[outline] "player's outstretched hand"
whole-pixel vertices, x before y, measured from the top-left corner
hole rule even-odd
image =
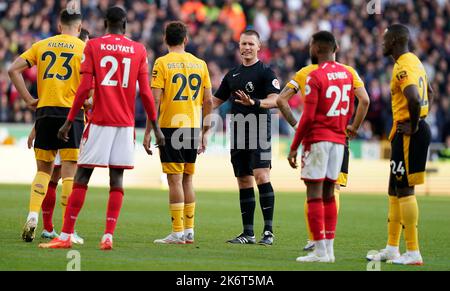
[[[352,139],[356,137],[357,135],[357,129],[352,125],[348,125],[346,131],[347,137],[350,139]]]
[[[31,100],[27,102],[26,101],[27,108],[33,111],[35,111],[37,107],[39,100],[37,99],[33,99]]]
[[[291,167],[295,169],[298,168],[297,159],[297,151],[291,150],[289,153],[288,157],[288,161]]]
[[[410,122],[401,122],[397,124],[397,132],[401,134],[404,134],[409,136],[417,132],[418,131],[418,127],[414,130],[413,131]]]
[[[234,93],[239,97],[239,99],[235,99],[235,102],[246,106],[254,106],[255,102],[256,101],[252,100],[250,96],[243,91],[241,90],[239,90]]]
[[[59,130],[57,135],[58,139],[62,140],[66,142],[69,140],[68,134],[71,128],[72,124],[72,122],[68,120],[66,120],[62,127]]]
[[[152,155],[151,144],[151,133],[149,132],[145,132],[144,137],[143,144],[144,148],[148,155]]]
[[[27,143],[28,149],[31,149],[33,146],[33,142],[36,136],[36,133],[35,128],[34,126],[30,133],[28,137]]]

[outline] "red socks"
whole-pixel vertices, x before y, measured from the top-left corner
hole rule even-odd
[[[42,204],[41,209],[42,207],[43,226],[46,231],[51,232],[53,231],[53,225],[52,221],[53,213],[55,207],[56,197],[56,192],[57,186],[58,184],[50,181],[48,185],[48,189],[45,197]]]
[[[336,201],[334,195],[332,198],[328,200],[324,200],[324,208],[325,228],[326,232],[325,233],[325,238],[328,239],[334,239],[335,237],[335,233],[337,221],[337,214]]]
[[[123,188],[117,187],[111,187],[110,192],[106,217],[106,225],[105,234],[109,233],[109,234],[113,235],[116,227],[117,222],[120,212],[122,205],[123,197],[124,193],[123,192]]]
[[[322,240],[325,238],[324,219],[324,208],[323,201],[320,197],[315,199],[308,200],[308,220],[311,232],[313,236],[314,241]]]
[[[64,220],[64,224],[62,232],[69,234],[73,234],[74,230],[75,223],[79,213],[84,203],[88,186],[74,183],[73,186],[72,192],[69,198],[68,203],[65,214]]]
[[[323,201],[321,198],[313,199],[308,200],[308,219],[309,225],[315,241],[326,239],[334,239],[337,221],[337,213],[336,204],[334,196],[331,199]]]

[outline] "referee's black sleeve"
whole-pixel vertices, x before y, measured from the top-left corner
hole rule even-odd
[[[228,82],[228,74],[226,74],[222,80],[220,85],[218,89],[215,93],[214,96],[224,101],[227,101],[229,98],[231,94],[231,91]]]
[[[264,73],[265,83],[264,81],[265,86],[264,91],[265,89],[265,95],[264,97],[270,94],[274,93],[279,94],[280,92],[280,87],[279,82],[273,70],[268,67],[267,67]]]

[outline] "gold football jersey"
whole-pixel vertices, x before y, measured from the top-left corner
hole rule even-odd
[[[407,53],[400,56],[395,63],[391,80],[391,90],[392,104],[393,120],[397,122],[410,119],[407,99],[403,92],[403,91],[407,86],[412,85],[417,86],[421,101],[421,109],[420,116],[423,117],[427,116],[428,112],[428,93],[427,86],[428,82],[425,69],[420,60],[413,53]]]
[[[154,64],[151,87],[163,89],[163,95],[160,102],[159,124],[161,128],[200,128],[201,124],[203,97],[205,88],[211,88],[211,83],[206,63],[202,60],[189,53],[181,53],[171,52],[166,55],[157,59]]]
[[[81,80],[80,71],[80,66],[85,43],[76,37],[65,34],[61,34],[40,41],[32,45],[32,47],[21,55],[21,58],[25,59],[30,67],[37,65],[37,88],[39,101],[37,107],[38,109],[42,107],[60,107],[69,108],[72,106],[76,92]]]

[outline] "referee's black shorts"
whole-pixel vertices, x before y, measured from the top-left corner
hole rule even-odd
[[[271,168],[271,148],[265,149],[258,148],[256,149],[231,149],[231,160],[233,167],[235,177],[241,177],[246,176],[253,175],[253,170],[260,168]]]

